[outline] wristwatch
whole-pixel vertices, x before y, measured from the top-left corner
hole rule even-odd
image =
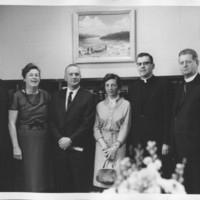
[[[119,141],[115,141],[117,142],[113,145],[116,146],[118,148],[120,148],[121,144],[121,142]]]

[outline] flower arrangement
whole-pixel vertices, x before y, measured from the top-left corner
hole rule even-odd
[[[144,151],[140,146],[135,149],[135,159],[133,163],[130,158],[126,157],[120,162],[117,171],[117,175],[116,180],[112,188],[105,190],[104,192],[108,193],[112,192],[117,193],[165,193],[170,194],[179,193],[183,194],[186,193],[184,186],[182,185],[183,181],[183,176],[185,161],[181,164],[176,165],[175,173],[173,174],[171,179],[165,179],[160,176],[160,171],[162,164],[157,155],[156,152],[157,151],[156,142],[152,141],[149,141],[146,148],[149,154],[149,156],[143,158]]]

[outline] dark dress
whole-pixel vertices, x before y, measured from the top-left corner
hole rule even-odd
[[[38,192],[47,191],[48,189],[48,152],[47,148],[48,144],[48,134],[47,130],[48,114],[48,108],[49,104],[50,96],[46,91],[40,90],[38,94],[34,94],[28,95],[21,91],[17,91],[14,95],[13,100],[11,103],[10,110],[18,110],[17,129],[17,134],[19,145],[21,149],[22,153],[22,160],[15,160],[15,184],[14,186],[16,191]]]

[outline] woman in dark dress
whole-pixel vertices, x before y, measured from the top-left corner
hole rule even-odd
[[[9,129],[13,147],[13,155],[15,162],[15,171],[16,173],[14,186],[16,191],[37,192],[41,192],[48,191],[48,152],[47,148],[48,144],[48,133],[47,129],[48,117],[48,108],[50,99],[50,95],[45,90],[39,89],[40,77],[40,71],[38,67],[31,63],[30,63],[22,69],[22,74],[25,85],[24,89],[16,92],[13,97],[9,110]]]

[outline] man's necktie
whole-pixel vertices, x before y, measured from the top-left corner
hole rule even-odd
[[[72,102],[72,96],[73,92],[70,92],[68,98],[68,102],[67,106],[69,109],[69,107]]]

